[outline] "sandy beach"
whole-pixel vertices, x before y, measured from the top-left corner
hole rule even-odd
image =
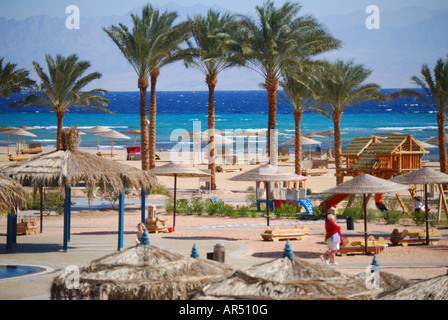
[[[199,216],[178,214],[176,218],[176,230],[172,233],[151,234],[152,241],[163,248],[169,242],[172,250],[188,255],[188,245],[207,240],[208,248],[199,247],[201,257],[213,249],[211,244],[221,242],[228,246],[229,256],[233,255],[239,260],[234,264],[243,267],[282,257],[286,242],[263,241],[260,235],[264,230],[266,223],[266,217],[248,218],[240,218]],[[425,279],[446,274],[448,265],[448,228],[443,226],[438,229],[443,238],[437,245],[424,246],[420,245],[394,246],[388,241],[391,233],[395,229],[412,231],[421,231],[423,226],[417,226],[410,221],[400,225],[388,225],[384,221],[368,223],[369,236],[382,237],[389,243],[387,249],[377,257],[382,270],[410,279]],[[232,182],[229,178],[247,170],[254,169],[256,165],[242,164],[241,171],[216,173],[218,189],[210,194],[198,193],[199,183],[198,178],[178,179],[178,199],[196,197],[207,199],[214,196],[236,206],[246,205],[247,188],[256,186],[254,182]],[[74,210],[72,216],[72,234],[75,239],[99,239],[99,237],[111,237],[113,245],[118,231],[117,220],[117,211],[112,209]],[[320,256],[326,249],[326,245],[323,241],[324,221],[301,221],[289,218],[278,218],[271,214],[271,225],[283,228],[296,224],[306,224],[310,229],[310,235],[304,240],[292,240],[291,244],[295,255],[313,263],[321,263]],[[45,242],[49,238],[62,244],[63,216],[53,214],[44,217],[44,232],[27,236],[18,236],[18,246],[22,243]],[[370,265],[373,257],[360,254],[353,254],[346,256],[338,256],[336,260],[340,266],[331,266],[349,274],[358,274],[365,271],[366,267]],[[136,225],[140,221],[141,213],[139,206],[134,204],[127,204],[125,210],[125,246],[133,246],[135,239]],[[327,175],[308,177],[307,187],[315,193],[335,186],[334,167],[330,167]],[[354,230],[347,230],[346,220],[337,220],[345,239],[363,239],[363,221],[356,222]],[[21,257],[21,252],[1,256],[1,264],[17,261],[21,263],[39,261],[37,251],[31,258],[27,253]],[[114,160],[140,168],[140,161],[126,161],[125,151],[118,150],[118,155]],[[0,237],[2,247],[6,242],[6,218],[0,218]],[[158,177],[159,184],[171,191],[173,187],[173,177]],[[99,258],[107,252],[100,250],[84,259],[78,259],[76,264],[81,265],[88,264],[90,258]],[[147,205],[160,204],[166,196],[150,194],[147,198]],[[86,195],[80,188],[73,190],[72,199],[75,203]],[[278,164],[283,169],[293,172],[295,163],[289,161]],[[157,216],[162,219],[173,219],[160,205]],[[156,161],[159,167],[169,161],[168,154],[161,152],[161,160]],[[5,152],[0,157],[0,167],[8,163]],[[138,199],[138,192],[131,192],[126,198]],[[171,245],[173,241],[182,242],[184,246]],[[65,264],[63,256],[53,258]],[[35,213],[22,212],[21,215],[30,215],[39,216]],[[195,165],[200,169],[206,169],[206,165]],[[76,240],[72,240],[71,245],[76,246]],[[437,163],[429,163],[430,166],[437,166]],[[237,245],[236,249],[232,249],[232,244]],[[41,256],[49,257],[47,252]],[[74,261],[65,261],[68,265]],[[55,257],[61,253],[54,252]]]

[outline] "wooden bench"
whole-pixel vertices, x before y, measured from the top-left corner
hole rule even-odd
[[[30,159],[30,156],[22,155],[24,156],[17,156],[15,157],[11,155],[9,155],[9,160],[12,161],[22,161]]]
[[[339,253],[341,256],[345,256],[349,253],[365,253],[365,240],[351,240],[343,239],[343,244],[340,248]],[[381,237],[376,240],[374,236],[370,236],[367,240],[367,251],[371,254],[381,254],[388,246],[385,240]]]
[[[32,233],[36,234],[37,232],[38,226],[37,222],[35,218],[24,218],[26,219],[21,219],[21,221],[17,223],[17,234],[20,235],[28,235]]]
[[[162,220],[157,217],[157,211],[155,206],[149,206],[148,209],[148,217],[145,221],[145,225],[148,231],[148,232],[153,233],[165,232],[169,232],[171,230],[169,230],[172,226],[170,221],[168,220]]]
[[[219,165],[217,166],[216,167],[216,171],[219,172],[227,172],[240,171],[243,169],[240,166],[236,165]]]
[[[276,242],[280,240],[293,240],[291,239],[303,240],[307,238],[311,230],[306,226],[303,227],[297,226],[291,229],[282,229],[278,227],[272,228],[268,226],[261,235],[264,241],[272,241]]]
[[[406,228],[403,232],[399,232],[398,229],[394,229],[391,235],[390,240],[393,245],[401,245],[405,247],[409,244],[422,244],[426,243],[426,228],[423,228],[423,230],[419,232],[409,232]],[[434,228],[429,233],[429,241],[430,245],[437,245],[442,238],[438,230]]]
[[[156,220],[152,221],[148,219],[146,219],[145,224],[148,231],[148,232],[157,234],[160,232],[169,232],[169,230],[172,226],[170,221],[168,220],[160,220],[158,217]]]

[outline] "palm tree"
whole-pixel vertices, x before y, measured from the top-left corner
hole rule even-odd
[[[335,155],[335,162],[337,170],[342,168],[342,156],[341,158],[342,149],[340,128],[341,118],[344,111],[349,107],[355,106],[360,103],[372,100],[384,100],[386,96],[380,93],[380,85],[374,84],[363,84],[364,81],[373,73],[362,65],[357,65],[352,61],[346,62],[339,60],[329,66],[329,70],[321,80],[320,102],[327,108],[331,114],[334,125]],[[343,177],[337,172],[337,184],[343,183]]]
[[[248,67],[261,74],[265,80],[265,86],[268,96],[268,106],[269,110],[268,131],[276,128],[277,100],[277,93],[282,70],[289,68],[293,65],[299,64],[301,60],[340,47],[340,41],[334,39],[316,19],[310,15],[298,16],[301,6],[296,3],[286,2],[279,8],[275,8],[273,2],[267,0],[262,7],[256,6],[257,23],[246,17],[243,26],[243,32],[247,34],[247,40],[244,49],[248,63]]]
[[[33,67],[36,71],[41,82],[37,91],[25,97],[24,101],[18,101],[9,105],[13,107],[42,106],[50,109],[55,112],[57,119],[57,151],[63,148],[62,140],[63,120],[66,112],[71,108],[78,108],[93,109],[108,113],[112,113],[111,111],[102,107],[110,104],[107,98],[104,97],[106,91],[102,89],[94,89],[87,91],[83,91],[92,81],[102,78],[101,73],[95,72],[85,75],[86,69],[90,68],[90,63],[86,61],[79,61],[78,55],[71,55],[66,58],[58,54],[55,59],[48,55],[45,56],[48,69],[48,75],[37,62],[33,62]]]
[[[324,115],[328,116],[327,110],[315,101],[319,98],[319,86],[318,75],[323,72],[321,64],[308,62],[302,64],[295,69],[284,71],[280,85],[284,92],[285,93],[279,92],[279,97],[292,108],[295,126],[295,173],[300,175],[302,171],[301,161],[302,157],[301,124],[304,112],[308,110],[312,110]]]
[[[160,73],[160,68],[168,64],[181,59],[178,54],[180,51],[180,44],[188,38],[188,32],[186,32],[186,22],[173,26],[174,21],[177,17],[177,13],[173,12],[165,12],[161,14],[149,4],[143,8],[141,18],[131,13],[131,17],[133,24],[133,29],[131,33],[125,25],[111,26],[109,29],[103,28],[107,35],[112,39],[136,72],[138,77],[138,87],[140,90],[140,117],[141,137],[142,159],[142,170],[148,170],[155,167],[156,116],[157,109],[156,102],[156,90],[157,80]],[[148,77],[150,77],[151,84],[150,99],[150,117],[149,140],[147,126],[148,126],[146,93],[149,86]]]
[[[393,94],[393,96],[410,96],[415,97],[423,101],[433,108],[437,113],[439,148],[439,154],[440,168],[441,172],[448,173],[447,152],[445,134],[446,113],[448,109],[448,59],[439,59],[436,64],[432,72],[426,64],[422,66],[421,73],[421,78],[414,76],[410,79],[424,90],[425,95],[415,90],[405,89],[401,90]]]
[[[208,106],[208,125],[209,139],[208,143],[209,153],[209,168],[211,172],[211,189],[216,191],[216,182],[215,173],[216,169],[215,158],[215,110],[214,99],[215,89],[217,85],[219,73],[227,69],[235,66],[244,64],[237,49],[238,45],[232,36],[232,31],[234,31],[236,26],[234,17],[227,13],[221,16],[219,13],[209,9],[206,17],[199,15],[189,19],[189,22],[194,43],[189,46],[191,51],[190,56],[184,59],[186,67],[193,67],[202,72],[205,76],[209,91]]]
[[[30,89],[35,85],[35,81],[29,78],[29,71],[22,69],[16,69],[17,64],[7,63],[3,66],[4,58],[0,58],[0,97],[8,97],[12,94],[21,92],[24,90]]]

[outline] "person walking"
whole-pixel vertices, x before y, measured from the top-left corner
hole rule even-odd
[[[335,216],[332,214],[328,214],[325,229],[325,241],[327,244],[328,250],[321,256],[321,260],[327,264],[338,265],[338,264],[335,260],[335,254],[339,251],[340,247],[343,243],[342,235],[341,231],[341,227],[337,225],[335,221]]]

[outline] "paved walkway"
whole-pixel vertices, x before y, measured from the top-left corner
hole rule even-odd
[[[38,237],[28,236],[17,236],[18,243],[12,252],[6,252],[6,236],[0,236],[0,265],[34,265],[46,268],[46,272],[21,277],[0,279],[0,300],[17,299],[34,300],[45,300],[50,298],[50,289],[53,278],[60,273],[67,267],[72,265],[79,266],[88,265],[91,261],[112,253],[117,252],[118,238],[115,231],[108,232],[107,228],[116,229],[116,226],[104,226],[105,231],[101,234],[89,234],[85,232],[81,235],[72,234],[68,252],[62,252],[62,234],[57,236],[48,236],[42,235]],[[151,244],[189,257],[194,244],[196,245],[201,258],[206,258],[208,252],[212,252],[214,247],[218,242],[224,245],[226,252],[226,263],[235,268],[242,269],[260,263],[260,260],[244,258],[240,256],[251,250],[248,246],[240,242],[204,238],[178,237],[174,234],[151,234]],[[433,261],[431,262],[383,262],[381,268],[447,268],[448,261]],[[261,231],[266,224],[226,224],[207,226],[178,227],[178,229],[222,229],[243,230],[247,226],[260,226]],[[124,242],[124,249],[135,245],[135,228],[125,227]],[[362,273],[368,266],[364,263],[341,263],[336,269],[358,269]],[[307,224],[306,220],[296,222],[272,223],[276,225]],[[322,230],[313,230],[311,232],[322,232]],[[1,229],[0,233],[5,233],[6,230]]]

